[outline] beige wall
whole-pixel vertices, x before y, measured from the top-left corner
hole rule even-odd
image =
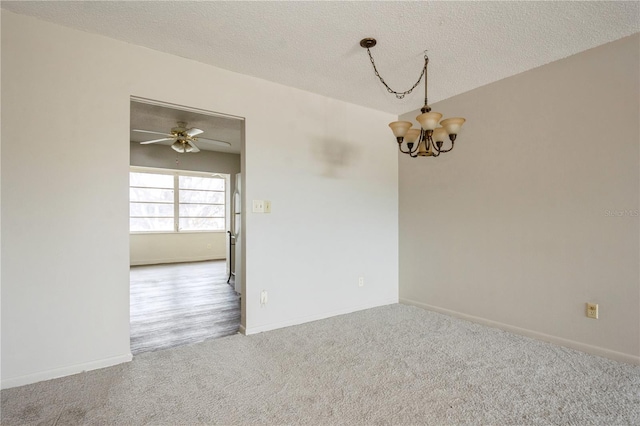
[[[130,234],[130,265],[140,265],[209,260],[226,258],[229,251],[228,246],[228,237],[225,231],[200,233],[196,232],[136,234]],[[196,154],[180,155],[178,164],[176,164],[176,153],[167,146],[161,145],[142,145],[138,143],[130,143],[130,165],[137,166],[160,168],[176,170],[208,172],[226,174],[230,176],[227,187],[227,203],[229,207],[230,195],[234,192],[235,182],[235,174],[240,173],[240,155],[203,150]],[[227,228],[230,213],[227,207]]]
[[[227,259],[227,244],[228,234],[224,231],[218,232],[190,232],[164,233],[130,234],[130,265],[142,265],[183,262]]]
[[[412,159],[399,157],[400,201],[400,300],[637,364],[640,360],[639,197],[640,38],[639,34],[558,61],[435,104],[433,109],[447,116],[460,115],[469,119],[452,152],[437,159]],[[585,315],[585,302],[599,303],[600,320],[587,319]],[[402,117],[413,121],[417,111]]]

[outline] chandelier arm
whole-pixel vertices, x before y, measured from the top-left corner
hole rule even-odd
[[[440,152],[447,152],[451,151],[454,147],[454,144],[457,136],[456,134],[452,134],[448,136],[451,142],[451,148],[450,148],[447,150],[440,150]]]
[[[432,156],[434,157],[438,157],[441,153],[441,151],[437,150],[436,146],[433,143],[432,146]]]
[[[423,130],[421,130],[421,132],[420,136],[417,140],[417,143],[413,143],[409,144],[411,145],[410,147],[408,142],[407,145],[408,150],[403,150],[402,148],[402,144],[398,144],[399,151],[405,154],[409,154],[414,157],[418,156],[413,156],[412,154],[416,153],[419,149],[420,143],[421,143],[423,139],[422,134]]]
[[[449,152],[454,148],[454,142],[452,142],[451,148],[450,148],[446,150],[439,150],[440,153],[444,153]]]
[[[417,157],[417,151],[418,153],[420,145],[423,141],[422,131],[421,129],[421,133],[417,140],[417,143],[414,143],[414,148],[409,148],[409,152],[410,156],[415,157],[413,158]],[[412,155],[415,154],[416,154],[416,155]]]
[[[420,143],[424,143],[424,147],[428,152],[429,148],[429,137],[424,129],[420,129],[420,138],[419,140],[420,142],[416,147],[415,151],[412,152],[417,153],[420,148]]]
[[[441,151],[431,136],[429,139],[431,145],[434,152],[434,156],[435,157],[439,156],[443,151]],[[437,151],[437,154],[435,154],[436,153]]]
[[[410,154],[411,152],[411,150],[410,149],[406,151],[402,149],[402,145],[400,144],[398,144],[398,147],[400,151],[401,152],[405,154]]]
[[[424,55],[425,63],[421,73],[418,79],[414,85],[409,89],[403,92],[398,92],[393,90],[385,81],[381,76],[375,64],[375,62],[371,53],[370,48],[367,47],[367,52],[374,70],[375,74],[383,85],[384,85],[388,92],[394,94],[397,99],[403,99],[406,95],[411,93],[418,85],[421,81],[422,77],[426,75],[426,70],[428,62],[428,58],[426,54]],[[425,105],[427,104],[426,99],[426,83],[425,86]]]
[[[426,143],[423,141],[419,141],[419,142],[415,144],[415,148],[410,152],[413,154],[417,154],[419,151],[421,142],[422,143]]]
[[[432,156],[434,157],[438,157],[441,153],[442,151],[439,150],[436,144],[431,136],[427,136],[427,139],[431,147],[432,151]]]

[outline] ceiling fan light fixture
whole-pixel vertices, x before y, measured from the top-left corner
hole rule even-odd
[[[185,144],[184,144],[180,141],[175,141],[171,146],[171,148],[180,153],[184,153],[187,152]]]

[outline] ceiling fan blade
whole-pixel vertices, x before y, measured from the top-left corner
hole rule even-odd
[[[194,140],[196,140],[199,142],[203,142],[215,144],[223,146],[227,146],[229,147],[232,145],[228,142],[215,140],[203,138],[198,138]]]
[[[192,137],[200,134],[204,132],[203,130],[195,128],[192,128],[188,130],[187,129],[186,134],[190,137]]]
[[[147,141],[140,142],[140,144],[149,144],[164,141],[173,140],[174,138],[172,137],[170,138],[164,138]]]
[[[192,148],[191,152],[194,153],[200,152],[200,150],[195,144],[193,141],[190,141],[189,144],[190,144]]]
[[[144,133],[160,135],[167,137],[173,137],[174,135],[167,133],[158,132],[145,130],[137,129],[133,129],[130,131],[140,133]]]

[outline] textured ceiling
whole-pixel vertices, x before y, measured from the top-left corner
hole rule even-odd
[[[431,102],[446,98],[622,37],[640,31],[640,2],[635,2],[340,2],[317,1],[311,2],[128,2],[2,2],[2,8],[195,60],[215,66],[380,110],[398,114],[419,108],[422,102],[422,86],[411,96],[399,101],[388,93],[375,78],[365,50],[359,47],[359,40],[368,36],[377,38],[379,44],[372,50],[382,76],[392,88],[401,92],[412,86],[420,72],[425,48],[429,53],[429,93]]]

